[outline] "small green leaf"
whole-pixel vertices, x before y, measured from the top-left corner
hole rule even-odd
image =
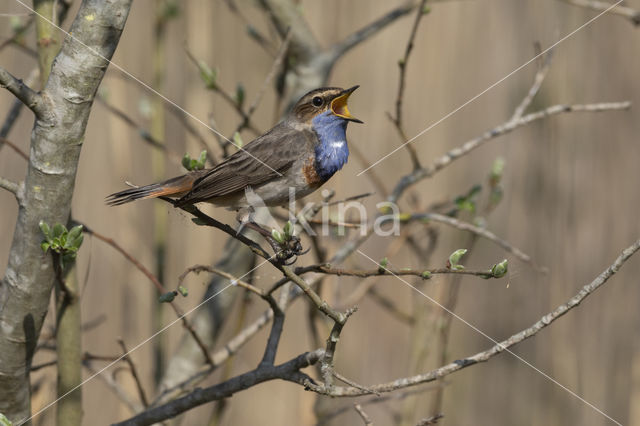
[[[186,170],[191,171],[191,162],[192,160],[189,154],[190,153],[185,153],[181,161],[182,165]]]
[[[505,164],[505,160],[501,157],[497,157],[494,161],[491,168],[490,175],[490,180],[492,187],[498,184],[502,178]]]
[[[490,271],[493,277],[496,278],[502,278],[508,271],[508,263],[507,259],[504,259],[504,260],[497,264],[493,265]]]
[[[273,229],[271,234],[273,239],[276,241],[281,244],[285,241],[283,236],[278,230],[274,229]]]
[[[218,86],[216,86],[217,73],[218,73],[216,69],[211,69],[205,61],[198,61],[198,66],[200,73],[201,78],[205,84],[206,88],[210,89],[214,89]]]
[[[56,223],[53,228],[53,232],[52,234],[54,238],[62,236],[67,230],[66,230],[65,226],[59,223]]]
[[[10,426],[14,425],[12,423],[4,414],[0,413],[0,426]]]
[[[69,241],[68,240],[68,244],[69,249],[72,249],[76,251],[79,249],[83,242],[84,237],[82,233],[75,238]]]
[[[379,273],[384,274],[387,270],[388,263],[388,259],[389,258],[385,257],[379,262],[378,271]]]
[[[245,91],[244,87],[242,83],[238,83],[236,89],[235,99],[238,106],[242,108],[245,98]]]
[[[187,297],[188,295],[188,289],[185,287],[181,285],[179,286],[178,287],[178,291],[183,297]]]
[[[235,132],[232,139],[235,146],[241,149],[244,144],[243,140],[239,132]]]
[[[78,225],[69,230],[68,235],[68,240],[71,241],[76,239],[82,233],[83,227],[82,225]]]
[[[168,303],[172,302],[177,294],[177,292],[175,291],[170,291],[172,292],[168,292],[159,296],[158,301],[161,303]]]
[[[429,14],[431,12],[431,8],[427,5],[425,4],[422,9],[421,11],[423,15]]]
[[[197,160],[195,169],[197,170],[201,170],[204,169],[206,163],[207,155],[207,151],[205,150],[203,150],[200,154]]]
[[[293,234],[294,229],[293,224],[289,221],[287,221],[283,228],[283,231],[285,239],[290,239],[290,238]]]
[[[422,272],[421,277],[426,280],[431,278],[432,276],[431,272],[427,270],[426,270]]]
[[[39,226],[42,232],[47,239],[50,239],[51,237],[51,230],[48,224],[42,220],[39,222]]]
[[[44,253],[45,253],[49,250],[50,246],[50,243],[46,241],[43,241],[40,246]]]
[[[449,256],[449,257],[447,266],[451,269],[458,270],[464,269],[464,265],[459,265],[459,263],[462,257],[467,253],[467,249],[459,249],[455,251]]]

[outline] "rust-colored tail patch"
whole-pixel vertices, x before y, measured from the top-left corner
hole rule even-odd
[[[196,173],[190,173],[185,175],[173,178],[163,182],[148,185],[129,189],[109,195],[106,199],[107,204],[113,206],[120,205],[140,199],[156,198],[161,196],[174,197],[180,197],[187,193],[191,190],[193,183],[198,176]]]

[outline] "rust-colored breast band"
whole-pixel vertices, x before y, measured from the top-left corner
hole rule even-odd
[[[315,165],[315,161],[313,157],[310,157],[304,164],[302,169],[303,175],[307,184],[311,186],[315,186],[324,183],[323,179],[319,176],[316,170]]]

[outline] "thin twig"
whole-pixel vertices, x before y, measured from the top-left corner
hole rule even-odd
[[[282,43],[275,59],[269,72],[264,80],[262,85],[248,109],[243,119],[234,132],[241,132],[248,124],[250,119],[257,108],[268,86],[280,69],[287,52],[292,36],[292,32],[288,31]]]
[[[33,24],[35,17],[34,15],[30,14],[29,19],[26,20],[21,26],[14,30],[14,34],[10,37],[0,42],[0,51],[9,45],[17,42],[18,39],[23,36],[26,31]]]
[[[219,94],[229,105],[233,107],[240,116],[245,124],[244,127],[257,135],[261,134],[260,130],[257,128],[251,120],[249,115],[244,111],[242,107],[233,96],[228,93],[221,87],[217,84],[213,84],[207,88]],[[188,57],[199,70],[201,66],[199,61],[186,45],[184,48]],[[226,143],[231,144],[227,139]]]
[[[12,193],[16,198],[20,203],[20,198],[19,193],[20,185],[7,179],[0,177],[0,188],[4,189]]]
[[[42,117],[46,110],[42,104],[43,102],[41,95],[36,92],[23,82],[12,75],[4,68],[0,67],[0,88],[5,88],[35,113],[37,117]]]
[[[432,275],[445,274],[471,275],[483,278],[494,278],[490,271],[460,269],[460,270],[445,268],[430,268],[419,270],[409,268],[397,269],[389,269],[382,267],[371,270],[344,269],[338,268],[333,268],[327,264],[319,264],[303,267],[299,267],[294,270],[298,274],[303,274],[309,272],[315,272],[325,274],[340,276],[352,276],[364,278],[370,277],[389,276],[414,276],[427,279]]]
[[[226,272],[216,268],[205,265],[193,265],[185,270],[179,277],[179,285],[181,285],[188,274],[193,273],[197,273],[205,271],[211,273],[221,276],[230,280],[232,284],[242,287],[259,296],[269,304],[273,312],[273,316],[274,320],[263,358],[261,362],[269,365],[273,365],[280,337],[282,332],[284,320],[284,312],[270,293],[268,294],[261,289],[241,280]]]
[[[390,117],[403,143],[407,142],[408,138],[404,129],[402,111],[406,78],[407,64],[414,46],[414,42],[419,24],[424,14],[424,10],[427,0],[421,0],[417,10],[413,25],[411,31],[405,50],[404,57],[398,63],[400,71],[396,101],[396,113],[395,117]],[[412,144],[408,143],[403,146],[408,150],[413,166],[415,171],[421,167],[415,148]]]
[[[374,186],[382,198],[387,198],[388,192],[385,186],[375,170],[371,168],[371,164],[356,143],[349,146],[350,150],[354,156],[361,164],[363,169],[370,169],[366,175],[368,179]]]
[[[155,139],[151,133],[139,125],[127,114],[123,111],[107,102],[102,96],[98,96],[96,100],[105,108],[111,113],[121,120],[130,127],[136,131],[143,141],[155,148],[164,152],[174,164],[181,165],[181,161],[182,157],[174,152],[169,150],[165,144]]]
[[[332,372],[333,376],[337,379],[346,384],[353,387],[358,388],[365,391],[370,391],[367,387],[359,384],[335,371]],[[379,394],[376,395],[380,396]]]
[[[414,395],[439,389],[447,384],[443,382],[441,383],[432,383],[416,389],[412,389],[402,392],[392,393],[394,394],[377,395],[360,401],[359,405],[363,406],[383,403],[392,400],[401,400]],[[345,406],[339,408],[334,411],[322,416],[318,421],[317,425],[322,426],[328,423],[336,417],[351,410],[351,406]]]
[[[232,13],[239,17],[240,19],[246,27],[247,32],[248,36],[259,44],[269,55],[274,56],[276,55],[276,47],[263,35],[258,31],[248,18],[242,14],[240,8],[236,5],[234,0],[224,0],[224,2]]]
[[[114,393],[129,409],[134,414],[142,411],[145,409],[141,405],[132,399],[131,397],[115,379],[113,376],[116,373],[111,374],[98,374],[97,378],[101,379]],[[95,375],[96,371],[92,368],[88,362],[84,362],[83,365],[88,370],[91,375]]]
[[[5,144],[11,148],[13,150],[21,157],[25,160],[28,161],[29,159],[28,155],[21,149],[15,144],[6,138],[0,137],[0,146],[5,145]]]
[[[217,268],[205,265],[201,265],[197,264],[189,267],[180,275],[178,281],[178,285],[182,285],[185,278],[191,273],[209,272],[223,277],[229,279],[232,284],[244,288],[249,291],[254,293],[260,297],[264,299],[265,294],[263,290],[252,285],[242,280],[235,277],[231,274]]]
[[[363,421],[366,426],[372,426],[373,424],[372,420],[370,418],[362,408],[360,404],[354,404],[354,408],[358,414],[359,414]]]
[[[12,105],[7,114],[0,130],[0,149],[1,149],[14,125],[17,121],[24,106],[24,103],[18,99],[14,99]],[[38,79],[39,75],[39,69],[36,65],[31,71],[25,82],[28,86],[32,86]]]
[[[392,10],[386,14],[350,35],[346,37],[341,41],[330,48],[329,52],[334,62],[351,49],[359,44],[375,35],[387,26],[399,18],[409,14],[416,6],[416,1],[407,1],[402,5]]]
[[[149,405],[146,395],[139,376],[137,370],[133,361],[129,355],[129,352],[122,338],[117,338],[118,342],[122,349],[124,355],[123,360],[129,365],[131,373],[137,388],[140,399],[144,407],[147,408]]]
[[[411,315],[403,311],[394,303],[388,298],[379,293],[375,286],[371,286],[365,290],[367,290],[365,294],[368,294],[374,302],[376,302],[379,306],[383,308],[394,317],[400,321],[406,324],[411,325],[415,325],[415,318]]]
[[[486,142],[508,133],[518,128],[557,114],[577,112],[601,112],[606,111],[627,110],[632,106],[630,101],[621,102],[565,105],[559,104],[528,114],[515,121],[508,121],[486,132],[480,136],[470,140],[458,147],[451,150],[430,165],[416,170],[409,174],[402,177],[387,200],[391,202],[397,202],[406,189],[425,178],[431,177],[454,161],[467,154],[482,145]]]
[[[412,214],[407,221],[420,220],[427,220],[448,225],[460,230],[470,232],[493,242],[522,261],[530,265],[539,272],[548,273],[548,268],[537,265],[530,256],[512,245],[507,241],[500,238],[487,229],[481,228],[460,220],[453,217],[436,213]]]
[[[541,317],[536,323],[501,342],[497,342],[494,346],[486,350],[443,366],[426,373],[404,378],[368,387],[373,391],[384,393],[424,383],[430,382],[477,363],[484,362],[505,351],[517,357],[509,348],[535,335],[571,310],[577,307],[580,303],[608,281],[613,275],[617,273],[627,260],[640,249],[640,240],[638,240],[623,251],[614,262],[591,282],[580,289],[578,293],[552,311]],[[363,390],[351,387],[334,387],[329,390],[321,386],[307,383],[307,387],[312,391],[336,397],[364,395]]]
[[[263,258],[270,261],[273,264],[272,256],[257,243],[247,237],[230,226],[219,221],[202,212],[195,205],[185,205],[178,207],[181,209],[191,214],[198,219],[200,224],[218,229],[224,232],[228,235],[244,244],[251,249],[254,253]],[[175,206],[176,201],[166,197],[157,197],[159,198]]]
[[[163,284],[158,280],[156,276],[143,265],[133,256],[125,250],[117,243],[112,239],[105,236],[86,226],[86,224],[83,224],[83,231],[93,236],[106,243],[118,251],[153,283],[159,295],[167,292]],[[180,308],[172,301],[169,303],[178,318],[180,318],[182,323],[185,328],[191,335],[198,345],[202,352],[205,359],[209,364],[214,365],[206,345],[202,341],[184,315]]]
[[[551,50],[546,54],[542,56],[540,63],[539,68],[534,78],[534,82],[530,88],[529,92],[527,94],[516,108],[510,120],[513,121],[520,119],[527,108],[531,103],[539,91],[542,84],[550,68],[551,62],[553,55],[553,50]],[[539,43],[535,43],[536,55],[539,55],[540,47]]]

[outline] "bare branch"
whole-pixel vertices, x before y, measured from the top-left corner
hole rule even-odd
[[[330,48],[329,53],[334,62],[348,51],[362,42],[370,38],[399,18],[409,14],[416,6],[416,1],[408,1],[403,5],[397,7],[375,21],[374,21],[352,34],[348,36],[340,42]]]
[[[194,272],[198,273],[204,271],[210,272],[229,279],[233,284],[244,288],[257,295],[269,303],[273,313],[274,320],[263,358],[260,364],[270,365],[274,365],[275,357],[280,337],[282,332],[284,320],[284,312],[270,293],[266,293],[261,289],[241,280],[226,272],[215,268],[204,265],[195,265],[188,268],[179,278],[180,286],[188,274]]]
[[[178,282],[179,286],[183,283],[185,278],[191,273],[197,273],[205,271],[211,273],[215,274],[228,279],[234,284],[258,295],[259,297],[264,298],[265,294],[261,289],[254,286],[246,282],[235,277],[231,274],[219,269],[214,267],[210,267],[206,265],[193,265],[185,270],[179,277]]]
[[[243,110],[242,106],[238,103],[234,97],[217,84],[213,84],[207,88],[219,94],[241,117],[244,123],[243,128],[246,128],[258,136],[262,133],[251,120],[250,116]],[[200,70],[202,65],[192,52],[185,45],[185,51],[188,57],[196,67]],[[232,144],[229,140],[225,140],[225,145]]]
[[[521,118],[526,109],[531,103],[537,94],[550,68],[552,56],[553,56],[553,50],[551,50],[542,58],[542,62],[534,78],[534,82],[526,96],[516,108],[510,120],[511,121],[515,121]],[[539,44],[536,44],[536,55],[540,49]]]
[[[135,425],[149,425],[175,416],[192,408],[209,402],[226,398],[240,391],[264,382],[276,379],[283,379],[301,384],[309,380],[308,376],[300,374],[300,370],[318,362],[323,354],[323,350],[318,349],[300,355],[283,364],[276,366],[262,365],[252,371],[242,374],[224,382],[204,389],[197,389],[185,396],[160,406],[153,408],[125,421],[116,424],[116,426]]]
[[[149,131],[140,126],[127,114],[125,112],[114,106],[109,104],[102,96],[98,96],[96,100],[109,112],[121,120],[130,127],[136,131],[143,141],[155,148],[164,152],[173,163],[180,166],[181,164],[182,157],[174,152],[168,149],[166,145],[155,138],[153,136]]]
[[[493,278],[491,272],[487,271],[476,271],[463,269],[459,270],[444,268],[438,268],[418,270],[409,268],[397,269],[397,270],[382,268],[371,270],[360,270],[332,268],[327,264],[319,264],[296,268],[295,273],[302,274],[308,272],[315,272],[325,274],[341,276],[352,276],[364,278],[370,277],[389,276],[414,276],[427,279],[432,275],[441,274],[447,274],[470,275],[477,276],[483,278]]]
[[[609,13],[617,15],[628,19],[635,26],[640,25],[640,11],[634,9],[630,7],[622,5],[619,5],[609,11]],[[612,6],[612,3],[595,0],[560,0],[566,3],[573,5],[587,8],[601,12],[606,10]]]
[[[24,106],[24,103],[18,99],[15,99],[12,105],[7,114],[0,130],[0,149],[1,149],[13,126],[16,122]],[[27,78],[25,82],[26,86],[32,86],[37,79],[39,75],[39,71],[38,67],[34,67]],[[26,155],[24,159],[29,159]]]
[[[129,355],[129,352],[122,338],[118,338],[118,342],[122,349],[124,356],[123,360],[128,364],[138,392],[138,394],[142,403],[145,408],[149,406],[149,404],[136,367],[133,361]]]
[[[18,39],[24,35],[24,34],[34,22],[34,15],[31,15],[25,22],[15,29],[13,34],[11,37],[4,40],[0,43],[0,50],[2,50],[9,45],[15,43]]]
[[[430,382],[462,369],[481,362],[485,362],[504,351],[512,353],[509,348],[535,335],[574,308],[608,281],[624,264],[630,257],[640,249],[640,239],[624,250],[616,260],[590,283],[581,288],[579,292],[563,304],[540,318],[536,323],[486,350],[460,360],[458,360],[426,373],[399,379],[390,382],[368,387],[372,391],[384,393],[424,383]],[[362,390],[352,387],[334,387],[330,390],[314,384],[306,384],[310,389],[317,392],[333,396],[356,396],[366,394]]]
[[[241,122],[236,129],[236,133],[242,131],[249,123],[251,117],[257,108],[267,88],[280,69],[287,52],[292,36],[292,32],[288,31],[282,43],[270,70],[263,82],[261,87],[253,101],[249,107]]]
[[[46,110],[43,106],[43,101],[41,96],[20,80],[15,77],[4,68],[0,67],[0,88],[5,88],[10,92],[26,106],[32,110],[39,118]]]
[[[530,256],[510,244],[509,242],[498,237],[489,230],[475,226],[471,224],[452,217],[436,213],[427,213],[425,214],[421,214],[411,215],[410,220],[424,220],[424,219],[449,225],[460,230],[467,231],[479,236],[480,236],[493,242],[522,261],[530,265],[535,269],[541,272],[548,272],[548,268],[539,266],[535,263]]]
[[[25,160],[28,161],[29,159],[28,155],[21,149],[15,144],[7,139],[0,137],[0,144],[9,146],[15,152],[21,157]]]
[[[129,409],[133,413],[137,413],[143,410],[145,408],[143,406],[132,399],[131,397],[115,379],[112,374],[106,374],[103,372],[102,374],[98,374],[97,378],[101,379],[113,392]],[[92,375],[96,374],[96,372],[86,361],[84,365],[90,373]]]
[[[450,164],[457,159],[467,154],[480,146],[486,142],[508,133],[518,128],[557,114],[577,112],[599,112],[606,111],[625,110],[631,107],[631,101],[626,101],[622,102],[586,104],[566,105],[558,104],[524,116],[517,120],[513,121],[508,121],[463,144],[459,147],[453,149],[430,165],[419,169],[401,178],[388,199],[391,202],[397,202],[406,189],[421,180],[430,177]]]
[[[20,203],[20,198],[19,193],[20,185],[7,179],[0,177],[0,188],[4,189],[12,193],[16,198]]]
[[[372,426],[373,424],[372,420],[370,418],[362,408],[360,404],[354,404],[354,408],[358,414],[359,414],[363,421],[366,426]]]
[[[367,399],[364,399],[359,402],[359,405],[364,406],[383,403],[384,402],[392,400],[401,400],[410,396],[432,391],[437,389],[441,389],[447,383],[439,382],[423,386],[419,388],[410,389],[403,392],[397,392],[392,394],[376,395]],[[321,417],[318,421],[317,425],[320,426],[327,424],[336,417],[349,411],[351,408],[348,404],[347,406],[341,407]]]
[[[133,256],[112,239],[105,236],[97,232],[84,224],[83,225],[84,231],[90,235],[94,236],[100,240],[106,243],[119,252],[151,281],[156,288],[158,294],[163,294],[167,292],[167,290],[154,274],[145,267]],[[185,329],[189,332],[200,348],[205,358],[209,364],[214,365],[206,346],[188,321],[179,307],[173,302],[173,301],[169,302],[176,315],[181,321]]]
[[[424,10],[427,0],[421,0],[414,21],[408,41],[405,50],[404,57],[398,63],[400,71],[396,101],[396,113],[395,117],[390,117],[398,132],[402,142],[409,153],[413,166],[414,170],[421,168],[415,147],[409,143],[405,143],[408,139],[405,130],[404,132],[402,109],[403,105],[403,100],[406,78],[407,64],[414,46],[414,42],[419,24],[424,14]]]

